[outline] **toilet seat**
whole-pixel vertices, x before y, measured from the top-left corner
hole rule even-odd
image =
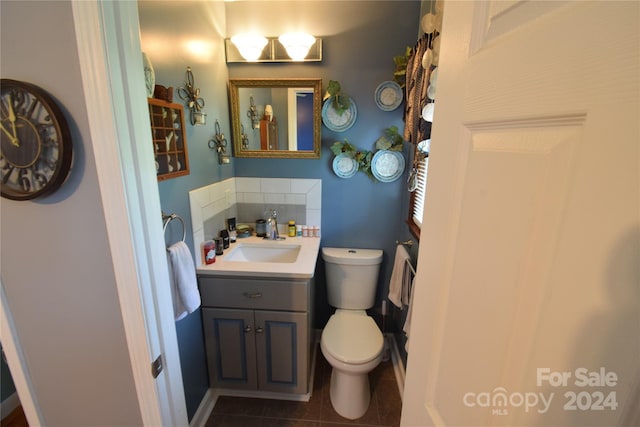
[[[366,363],[378,357],[383,349],[383,336],[373,319],[367,315],[365,310],[342,310],[338,309],[330,318],[322,333],[321,341],[325,350],[330,352],[333,357],[345,363],[352,364],[361,364]]]

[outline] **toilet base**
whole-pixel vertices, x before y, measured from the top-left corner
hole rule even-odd
[[[356,419],[362,417],[366,412],[369,406],[371,393],[370,392],[368,373],[360,374],[351,374],[332,368],[330,387],[330,399],[333,407],[336,412],[343,417],[349,419]]]
[[[356,419],[361,417],[366,413],[370,403],[371,395],[368,374],[378,366],[382,358],[384,343],[384,338],[372,318],[368,317],[365,310],[339,310],[331,317],[323,331],[320,342],[320,346],[322,353],[332,369],[330,388],[330,399],[333,407],[338,414],[347,419]],[[345,351],[345,341],[352,337],[350,351]],[[353,342],[357,343],[354,348]]]

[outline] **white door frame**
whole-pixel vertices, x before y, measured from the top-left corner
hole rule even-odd
[[[2,342],[2,348],[7,360],[9,366],[11,366],[11,376],[20,399],[20,403],[31,425],[39,426],[44,425],[42,415],[39,410],[39,406],[37,402],[37,397],[33,392],[33,387],[30,375],[25,362],[25,358],[19,340],[5,292],[3,284],[0,279],[0,322]]]
[[[73,2],[74,19],[86,98],[92,121],[90,125],[108,231],[117,279],[123,318],[142,418],[145,425],[187,425],[187,416],[177,343],[162,226],[161,209],[151,144],[151,134],[143,75],[137,3],[102,1],[97,3]],[[154,380],[150,372],[150,362],[160,355],[163,359],[164,371]],[[87,22],[100,22],[103,28],[94,29],[88,28]],[[122,180],[114,179],[114,171],[121,170]],[[118,141],[112,147],[107,141]]]
[[[151,146],[151,135],[142,64],[137,3],[104,1],[94,2],[72,2],[74,24],[82,78],[82,84],[88,113],[91,137],[85,143],[92,144],[98,176],[99,185],[126,337],[142,421],[145,426],[179,426],[188,425],[169,283],[165,246],[162,229],[161,210]],[[3,343],[22,405],[29,422],[34,425],[43,425],[42,418],[10,311],[2,287],[0,313]],[[162,355],[164,370],[155,380],[151,374],[151,363],[158,355]]]

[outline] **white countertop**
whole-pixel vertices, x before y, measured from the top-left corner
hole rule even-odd
[[[240,238],[227,249],[223,255],[217,255],[214,264],[202,264],[197,267],[197,275],[216,276],[274,277],[297,278],[310,278],[314,276],[320,245],[320,237],[288,237],[284,240],[268,240],[254,236],[246,238]],[[272,245],[300,245],[300,251],[295,262],[291,263],[282,262],[263,262],[229,261],[225,260],[225,255],[230,253],[236,246],[244,243],[255,245],[263,244]]]

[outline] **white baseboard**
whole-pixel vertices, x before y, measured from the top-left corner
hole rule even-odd
[[[189,424],[190,427],[204,427],[217,401],[218,396],[213,393],[213,389],[208,389],[200,403],[200,404],[193,418]]]
[[[20,401],[17,392],[15,392],[0,403],[0,410],[1,418],[3,419],[7,416],[20,405]]]
[[[395,375],[398,388],[401,399],[403,398],[403,393],[405,382],[405,370],[399,350],[396,341],[392,333],[388,333],[384,335],[389,346]]]

